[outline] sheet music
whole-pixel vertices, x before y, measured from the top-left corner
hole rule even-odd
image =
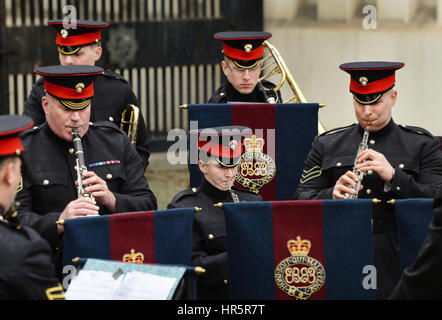
[[[174,278],[155,275],[147,273],[133,271],[128,273],[127,273],[119,288],[113,298],[115,300],[166,300],[171,289],[175,281]]]
[[[116,279],[113,276],[112,272],[107,272],[87,270],[81,270],[75,278],[73,278],[65,294],[66,300],[111,300],[114,292],[118,289],[123,278],[122,276]]]
[[[72,281],[65,295],[67,300],[166,300],[175,282],[175,278],[156,275],[148,273],[133,271],[120,276],[115,280],[114,273],[101,271],[85,270],[81,270],[78,274]]]

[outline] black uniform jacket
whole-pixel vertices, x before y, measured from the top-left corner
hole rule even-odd
[[[440,150],[440,141],[432,136],[429,132],[422,128],[397,125],[391,120],[388,125],[378,132],[370,133],[367,147],[383,154],[395,169],[395,174],[388,187],[375,172],[365,175],[362,182],[364,189],[359,192],[359,198],[397,199],[410,198],[430,198],[434,197],[438,189],[442,184],[442,154]],[[315,138],[313,142],[313,147],[306,161],[306,166],[302,174],[299,186],[295,194],[295,199],[331,199],[334,186],[339,177],[349,170],[352,171],[359,145],[362,139],[363,130],[358,124],[338,129],[327,132]]]
[[[23,189],[17,193],[16,199],[21,203],[19,210],[22,224],[35,228],[55,248],[58,242],[57,227],[55,223],[66,206],[71,201],[77,199],[77,190],[75,184],[77,173],[74,168],[76,164],[73,143],[61,139],[54,134],[46,122],[39,127],[35,127],[23,133],[22,138],[26,151],[22,156],[22,167]],[[112,122],[99,122],[90,125],[87,134],[81,138],[85,161],[88,171],[93,171],[106,182],[109,189],[115,195],[117,203],[117,212],[143,211],[157,208],[156,198],[149,188],[140,159],[124,132],[118,129]],[[109,214],[108,210],[97,203],[100,207],[99,214]],[[102,163],[109,160],[114,163]]]
[[[11,223],[4,220],[2,216],[3,209],[0,205],[0,299],[12,299],[16,300],[33,299],[48,299],[53,294],[59,293],[58,298],[64,298],[63,289],[59,284],[55,274],[55,269],[51,254],[51,250],[49,245],[45,240],[40,237],[36,231],[28,227],[22,226],[17,230],[17,224]]]
[[[104,121],[113,121],[119,128],[120,126],[123,106],[130,104],[140,107],[137,97],[134,94],[128,81],[118,74],[110,71],[105,71],[103,75],[99,75],[94,78],[94,96],[91,103],[91,116],[90,120],[93,122]],[[25,102],[23,114],[30,116],[34,121],[34,125],[40,125],[45,121],[45,117],[41,102],[41,99],[45,94],[43,78],[40,78],[33,87],[31,92],[28,98]],[[137,143],[136,148],[138,153],[142,159],[144,170],[148,166],[150,153],[148,148],[149,136],[143,116],[140,111],[140,116],[137,134]]]
[[[391,299],[410,299],[415,300],[422,299],[426,300],[433,299],[442,300],[442,208],[442,189],[440,189],[433,203],[434,217],[429,227],[429,235],[425,240],[415,261],[411,267],[405,270],[399,283],[391,295]]]
[[[215,92],[209,99],[208,103],[215,103],[242,102],[249,102],[266,103],[269,96],[274,97],[277,103],[282,103],[281,95],[278,90],[276,97],[273,90],[268,90],[264,91],[260,85],[258,84],[250,94],[242,94],[233,87],[230,82],[226,80],[227,81],[218,88]],[[275,87],[275,85],[268,81],[264,80],[263,84],[266,88],[271,89]]]
[[[196,266],[200,266],[206,269],[206,273],[199,277],[197,285],[197,295],[198,299],[229,299],[228,276],[228,271],[226,245],[226,241],[225,222],[223,209],[213,206],[219,202],[233,202],[231,195],[228,191],[219,190],[204,179],[199,188],[195,188],[183,191],[176,195],[168,206],[168,208],[177,208],[200,207],[203,211],[196,212],[193,230],[192,261],[192,265]],[[232,188],[237,195],[240,201],[262,201],[262,197],[251,192],[234,188]]]

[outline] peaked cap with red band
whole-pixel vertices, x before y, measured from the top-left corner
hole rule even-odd
[[[354,62],[341,64],[339,68],[350,74],[350,90],[353,94],[355,99],[362,104],[370,104],[374,103],[380,99],[383,93],[391,89],[395,84],[395,71],[405,66],[405,64],[401,62],[366,61],[368,62]]]
[[[27,130],[33,126],[33,120],[29,117],[25,116],[13,115],[2,115],[0,118],[0,157],[3,157],[15,155],[19,155],[25,150],[21,142],[19,135],[21,132]]]
[[[188,134],[197,136],[197,144],[201,161],[206,162],[214,157],[223,167],[233,167],[238,165],[243,151],[242,144],[242,138],[250,137],[252,133],[252,129],[242,126],[224,126],[218,127],[190,130]]]
[[[254,67],[264,54],[263,42],[272,36],[272,34],[267,32],[255,32],[235,31],[230,32],[220,32],[215,34],[213,38],[223,41],[223,53],[235,63],[239,68],[250,68]]]
[[[76,23],[69,24],[65,21],[60,19],[58,20],[49,20],[48,25],[56,29],[57,33],[56,42],[59,51],[63,54],[67,55],[74,54],[79,51],[82,46],[93,44],[101,40],[101,32],[102,28],[108,27],[109,23],[95,21],[83,20],[77,20]]]
[[[56,66],[39,67],[34,70],[35,73],[43,76],[45,89],[49,94],[58,99],[65,108],[73,110],[81,110],[87,107],[90,103],[90,101],[94,95],[93,79],[97,75],[105,73],[101,67],[80,65],[58,65]]]

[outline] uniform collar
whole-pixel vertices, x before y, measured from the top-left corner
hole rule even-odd
[[[209,182],[204,178],[200,186],[200,191],[202,192],[208,196],[212,199],[216,201],[220,201],[225,200],[229,197],[229,191],[224,191],[219,189],[215,187]]]
[[[378,131],[374,132],[370,132],[369,138],[379,138],[386,135],[390,134],[392,130],[396,127],[396,125],[393,120],[392,118],[390,121],[385,127]],[[364,129],[359,125],[358,126],[358,131],[362,137]]]

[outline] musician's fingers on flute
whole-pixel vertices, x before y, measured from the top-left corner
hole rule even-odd
[[[362,161],[366,159],[371,159],[369,160],[358,164],[354,167],[364,172],[372,171],[377,173],[383,181],[389,181],[392,179],[393,171],[393,167],[385,157],[382,153],[377,152],[371,149],[365,151],[364,158],[362,158]],[[366,152],[369,151],[371,152]]]
[[[346,193],[352,194],[354,191],[354,187],[356,184],[357,179],[357,175],[350,171],[348,171],[338,179],[335,185],[333,192],[333,197],[339,199],[344,199]],[[360,186],[360,190],[361,188],[363,186]]]

